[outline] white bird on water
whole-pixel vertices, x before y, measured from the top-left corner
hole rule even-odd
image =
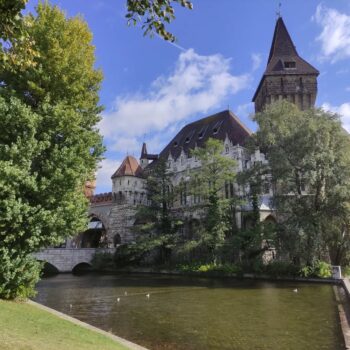
[[[120,298],[118,296],[117,300],[118,304],[120,302]]]
[[[298,291],[298,289],[296,288],[292,290],[294,291],[293,292],[297,293]]]
[[[150,294],[148,294],[150,293],[146,294],[146,296],[149,300],[150,297]]]

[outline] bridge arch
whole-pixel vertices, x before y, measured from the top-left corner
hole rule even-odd
[[[87,262],[83,261],[85,262],[80,262],[73,267],[72,269],[72,273],[75,274],[79,274],[83,273],[90,272],[92,268],[92,266],[90,262]]]
[[[42,272],[45,275],[43,276],[58,274],[60,272],[58,267],[57,267],[53,264],[47,261],[43,260],[37,260],[42,263],[43,263]]]

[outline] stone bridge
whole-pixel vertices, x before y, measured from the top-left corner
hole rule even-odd
[[[43,249],[33,255],[39,260],[45,262],[53,266],[59,272],[72,272],[78,267],[87,266],[91,266],[91,261],[95,253],[109,253],[113,254],[115,252],[115,248],[50,248],[46,249]]]

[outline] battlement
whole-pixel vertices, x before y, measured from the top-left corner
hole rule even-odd
[[[97,203],[95,204],[104,203],[111,203],[113,200],[112,192],[107,192],[109,193],[103,193],[97,194],[91,197],[90,199],[90,203]]]

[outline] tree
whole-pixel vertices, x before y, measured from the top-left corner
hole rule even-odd
[[[33,48],[33,42],[28,35],[27,32],[28,23],[23,18],[21,12],[25,7],[27,0],[0,0],[0,64],[2,69],[6,66],[7,69],[13,69],[14,66],[20,67],[23,71],[28,67],[34,64],[32,60],[36,54]],[[10,50],[16,47],[16,51],[22,53],[18,55],[15,54]]]
[[[101,136],[96,128],[101,108],[98,104],[98,92],[102,74],[94,69],[94,51],[91,42],[91,34],[86,24],[79,18],[66,19],[63,13],[56,7],[52,7],[46,3],[37,6],[38,17],[28,16],[31,26],[28,32],[29,37],[35,40],[35,49],[39,54],[35,59],[35,63],[23,73],[16,64],[12,66],[13,70],[3,67],[0,79],[4,82],[0,88],[0,118],[4,129],[0,136],[0,189],[0,247],[1,253],[0,296],[5,298],[26,297],[33,294],[33,287],[38,278],[37,265],[29,255],[42,247],[59,244],[65,238],[83,230],[86,224],[87,201],[83,193],[84,184],[95,172],[97,163],[103,151]],[[16,47],[11,47],[12,53],[21,54]]]
[[[196,157],[200,162],[201,166],[192,172],[192,190],[195,195],[199,195],[203,204],[201,205],[205,210],[205,231],[202,235],[201,239],[210,252],[212,261],[216,263],[219,248],[222,247],[226,237],[232,233],[233,222],[234,218],[233,212],[237,203],[235,195],[229,199],[230,195],[225,195],[228,186],[232,185],[236,175],[236,161],[223,155],[224,147],[222,142],[218,140],[210,138],[202,148],[197,148],[192,152],[192,156]]]
[[[128,13],[126,15],[129,24],[133,23],[135,25],[142,21],[142,29],[144,29],[144,35],[149,35],[153,36],[154,32],[164,39],[173,42],[176,40],[174,35],[166,30],[164,23],[170,23],[175,17],[175,13],[173,4],[177,3],[186,8],[191,9],[193,8],[192,2],[187,0],[137,0],[127,0],[127,9]]]
[[[176,240],[175,234],[180,223],[175,217],[171,209],[172,204],[176,195],[176,190],[172,184],[171,179],[171,174],[168,170],[166,161],[163,159],[158,159],[150,168],[147,175],[146,188],[148,195],[148,206],[140,206],[135,220],[142,223],[136,228],[143,233],[139,239],[138,243],[143,249],[148,251],[157,248],[160,250],[160,263],[166,263],[170,259],[171,252]]]
[[[267,155],[274,189],[274,197],[273,201],[281,224],[279,235],[281,247],[290,254],[293,260],[311,265],[318,259],[322,258],[326,252],[331,253],[332,263],[339,263],[349,242],[348,212],[350,196],[350,140],[348,135],[341,126],[340,120],[337,115],[318,109],[303,111],[298,110],[296,105],[283,101],[267,107],[264,112],[258,114],[253,118],[259,123],[259,130],[256,136],[257,143]],[[334,247],[341,250],[334,254]]]
[[[255,263],[260,264],[263,253],[270,248],[270,242],[274,245],[275,235],[275,226],[268,222],[260,222],[260,206],[263,199],[264,189],[265,185],[269,185],[268,175],[270,170],[268,165],[257,162],[247,169],[238,174],[238,184],[244,188],[245,192],[244,196],[246,201],[245,203],[250,209],[242,212],[243,222],[243,226],[234,237],[234,245],[238,248],[240,260],[249,267],[254,267]],[[247,144],[247,149],[252,152],[256,152],[257,146],[252,138]]]

